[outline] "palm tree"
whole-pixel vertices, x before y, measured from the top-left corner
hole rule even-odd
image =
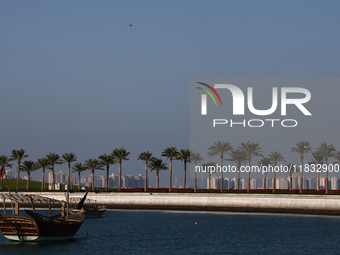
[[[63,160],[68,163],[68,169],[67,186],[67,194],[66,192],[67,207],[66,212],[67,210],[67,218],[68,220],[69,204],[69,191],[70,179],[71,167],[71,163],[77,161],[77,159],[76,155],[72,152],[70,153],[64,153],[62,156]]]
[[[259,166],[262,170],[264,166],[267,167],[269,167],[271,164],[272,163],[270,158],[265,158],[265,157],[261,159],[258,163]],[[263,182],[263,188],[265,191],[267,187],[266,186],[266,172],[268,171],[263,171],[264,175]]]
[[[221,164],[221,184],[220,191],[222,194],[223,190],[223,162],[224,154],[232,150],[233,148],[231,143],[230,142],[218,141],[213,143],[215,144],[211,146],[207,149],[209,150],[207,154],[210,157],[218,155],[220,156]]]
[[[50,153],[46,155],[46,159],[47,158],[49,163],[51,167],[52,173],[52,190],[55,190],[55,181],[54,166],[57,164],[62,164],[62,160],[60,158],[59,154],[54,153]]]
[[[94,191],[94,171],[97,170],[105,170],[102,167],[102,166],[99,160],[97,159],[89,159],[87,160],[86,160],[84,165],[86,169],[90,169],[92,173],[92,191]]]
[[[0,170],[1,186],[1,191],[3,188],[3,176],[6,175],[7,184],[8,188],[9,189],[7,177],[5,170],[6,167],[12,168],[12,166],[13,164],[8,163],[10,162],[10,159],[5,155],[1,155],[0,158]]]
[[[199,163],[204,160],[200,155],[200,153],[191,153],[190,158],[191,156],[190,161],[192,163],[194,163],[194,192],[198,191],[197,190],[197,186],[196,167],[197,163]]]
[[[290,179],[290,188],[288,189],[292,190],[292,175],[293,171],[295,174],[296,170],[296,165],[289,163],[291,164],[287,164],[286,167],[288,168]]]
[[[50,164],[47,158],[39,158],[37,161],[37,169],[43,168],[41,169],[43,170],[42,183],[41,190],[44,190],[45,186],[45,170]]]
[[[237,190],[239,190],[240,176],[240,172],[241,164],[245,162],[246,160],[246,153],[245,155],[244,151],[238,149],[236,150],[232,150],[230,153],[230,159],[225,159],[228,161],[236,162],[238,166],[238,171],[237,186]]]
[[[178,158],[182,161],[184,161],[184,180],[183,184],[185,190],[186,187],[186,165],[188,161],[190,164],[190,150],[188,149],[181,149],[179,153],[178,154]]]
[[[274,164],[273,179],[273,193],[275,193],[276,183],[276,173],[275,169],[277,165],[277,162],[286,162],[283,157],[282,154],[276,151],[272,152],[272,153],[268,155],[271,160]]]
[[[307,152],[312,150],[310,149],[312,149],[307,141],[299,141],[296,145],[296,147],[292,147],[291,150],[291,152],[296,152],[301,155],[300,156],[301,163],[300,170],[301,174],[300,179],[300,193],[302,193],[303,189],[303,160],[304,156],[302,155],[309,153]]]
[[[161,158],[159,159],[155,159],[149,162],[148,166],[151,170],[151,171],[155,170],[156,171],[156,175],[157,189],[159,188],[159,171],[162,170],[166,170],[170,169],[166,166],[166,163],[163,163],[162,159]]]
[[[130,152],[128,152],[123,148],[115,148],[112,154],[117,161],[118,159],[119,167],[119,191],[121,191],[121,182],[122,164],[122,160],[129,160],[128,157],[130,154]]]
[[[331,157],[335,157],[336,155],[336,150],[333,144],[329,145],[325,144],[327,143],[322,143],[317,149],[320,153],[320,155],[324,158],[324,162],[327,167],[326,172],[325,183],[326,181],[326,194],[328,194],[328,159]]]
[[[144,160],[145,162],[145,175],[144,188],[144,192],[148,191],[147,190],[147,178],[148,178],[147,176],[148,162],[156,158],[152,157],[152,153],[148,151],[146,151],[141,153],[140,154],[138,158],[138,160]]]
[[[313,166],[317,165],[316,166],[324,164],[324,158],[320,151],[316,150],[313,152],[312,153],[313,159],[307,164],[311,165],[315,165]],[[318,172],[317,183],[317,190],[320,191],[320,173],[321,172],[317,171]]]
[[[340,151],[337,151],[335,155],[336,162],[333,163],[340,164]]]
[[[247,191],[249,194],[250,190],[250,177],[251,161],[252,157],[257,156],[261,156],[263,157],[261,149],[259,143],[256,143],[248,141],[246,144],[242,143],[241,144],[239,147],[239,149],[245,153],[248,163],[249,167],[248,176],[248,182]]]
[[[161,156],[164,157],[168,157],[166,158],[170,160],[169,171],[169,193],[171,193],[172,185],[172,160],[174,160],[178,159],[178,154],[179,154],[178,150],[174,147],[168,147],[163,151]]]
[[[214,162],[206,162],[208,163],[204,163],[202,164],[202,168],[203,168],[207,169],[208,173],[208,187],[207,187],[210,191],[211,187],[211,167],[214,167],[216,171],[217,164]]]
[[[36,170],[38,169],[36,163],[36,162],[29,160],[27,161],[23,161],[21,166],[20,167],[20,171],[25,172],[27,172],[28,177],[27,178],[27,188],[25,189],[29,190],[30,178],[30,174],[31,172]]]
[[[104,154],[99,156],[100,161],[101,159],[101,164],[106,166],[107,174],[106,185],[105,190],[108,190],[109,182],[109,167],[111,164],[115,164],[119,163],[115,160],[113,155],[111,154],[107,155],[105,152]]]
[[[17,172],[17,182],[16,191],[18,191],[19,190],[20,166],[21,161],[30,156],[25,154],[25,150],[22,149],[18,150],[13,149],[10,157],[9,161],[14,161],[15,159],[18,163]]]
[[[73,171],[71,172],[77,172],[78,174],[79,183],[78,184],[78,192],[80,189],[80,178],[81,172],[85,171],[87,168],[81,163],[77,163],[72,167]]]

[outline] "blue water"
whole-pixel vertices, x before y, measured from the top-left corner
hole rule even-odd
[[[28,254],[43,255],[107,254],[262,254],[339,254],[340,242],[338,234],[340,227],[340,217],[297,216],[287,215],[248,214],[207,213],[160,211],[115,211],[107,211],[107,218],[99,218],[87,219],[78,232],[76,238],[67,242],[43,243],[19,243],[7,241],[1,234],[0,239],[0,254],[17,255]]]

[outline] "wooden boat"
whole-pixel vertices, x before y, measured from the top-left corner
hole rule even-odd
[[[45,197],[33,195],[1,195],[4,203],[4,215],[0,215],[0,231],[7,239],[15,241],[46,241],[63,240],[71,238],[75,235],[85,219],[84,210],[72,209],[65,213],[65,202],[63,201],[52,199]],[[41,203],[49,206],[49,216],[39,215],[35,210],[35,203]],[[33,211],[24,210],[28,216],[23,215],[19,215],[19,203],[31,204]],[[53,216],[51,214],[51,204],[61,204],[61,214]],[[6,207],[5,200],[7,199],[11,201],[13,211],[14,215],[6,215]],[[13,207],[14,202],[15,210]]]
[[[85,211],[85,217],[102,217],[103,215],[106,211],[106,206],[102,206],[90,207],[84,206],[83,208]]]
[[[83,198],[78,204],[76,208],[79,209],[84,209],[85,213],[85,217],[88,218],[93,217],[91,218],[98,217],[102,217],[103,215],[106,211],[106,206],[103,205],[99,206],[96,204],[96,200],[90,199],[86,199],[87,203],[84,203],[85,200]],[[81,198],[71,198],[71,202],[72,200],[75,204]],[[92,205],[91,203],[92,201]]]

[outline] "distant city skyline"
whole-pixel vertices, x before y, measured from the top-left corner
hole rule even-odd
[[[144,187],[144,176],[140,174],[138,175],[133,175],[122,175],[122,188],[140,188]],[[290,177],[277,176],[276,181],[276,189],[289,190],[290,184]],[[236,189],[237,185],[237,176],[230,177],[226,176],[223,179],[223,185],[224,189]],[[303,189],[317,190],[317,178],[307,177],[303,179]],[[330,190],[340,190],[340,178],[331,175],[328,180]],[[105,188],[106,182],[106,175],[95,176],[94,175],[95,187]],[[263,178],[251,178],[250,184],[252,189],[263,189]],[[300,188],[300,173],[296,173],[292,175],[292,187],[295,191]],[[210,180],[211,184],[211,189],[220,189],[220,176],[212,175]],[[66,184],[66,180],[67,176],[61,171],[55,173],[55,183]],[[118,176],[113,173],[109,175],[109,188],[118,188]],[[209,175],[205,178],[198,178],[197,183],[199,188],[203,188],[207,189],[209,185]],[[92,182],[92,174],[87,176],[82,174],[80,182],[82,186],[89,186]],[[267,177],[266,180],[266,189],[273,189],[273,178]],[[240,178],[240,189],[247,189],[247,178]],[[71,185],[78,185],[78,177],[70,175],[70,181]],[[325,176],[320,176],[320,190],[325,189]],[[173,188],[183,188],[183,184],[177,182],[178,177],[174,177],[175,182],[173,184]],[[45,178],[45,183],[52,183],[52,171]],[[148,187],[156,187],[156,182],[154,177],[154,184],[151,184],[152,178],[148,177]],[[12,170],[6,170],[9,179],[16,178],[16,176],[12,175]],[[20,179],[27,180],[27,176],[21,176]],[[187,188],[193,188],[193,185],[187,185]],[[168,188],[168,184],[167,186],[162,186],[159,188]],[[39,180],[42,181],[42,175]]]

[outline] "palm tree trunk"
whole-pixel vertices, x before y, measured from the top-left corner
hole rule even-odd
[[[273,193],[275,193],[276,185],[276,174],[275,170],[276,166],[276,161],[274,165],[273,178]]]
[[[317,184],[317,191],[320,191],[320,174],[318,171]]]
[[[67,193],[66,201],[67,199],[66,203],[67,201],[66,216],[66,220],[68,220],[69,214],[69,192],[70,188],[69,190],[70,180],[70,162],[68,162],[68,170],[67,185],[67,191],[66,195]]]
[[[240,170],[241,166],[242,165],[238,164],[238,171],[237,184],[237,190],[239,190],[240,178]]]
[[[27,188],[25,189],[29,190],[30,178],[30,171],[27,172],[28,176],[27,183]]]
[[[197,184],[196,169],[196,165],[195,163],[194,174],[194,192],[198,191],[197,190]]]
[[[171,188],[172,184],[172,158],[170,158],[170,162],[169,175],[169,193],[171,193],[171,190],[172,186]]]
[[[325,182],[326,187],[326,191],[325,194],[328,194],[328,188],[329,190],[328,183],[328,159],[329,158],[325,157],[325,163],[327,167],[326,171],[326,175],[325,179],[326,183]]]
[[[0,170],[1,177],[1,181],[0,186],[1,184],[1,190],[3,190],[3,180],[5,173],[3,173],[4,169],[4,167],[1,167]]]
[[[156,170],[156,174],[157,178],[156,176],[157,182],[157,190],[159,187],[159,171]]]
[[[223,191],[223,169],[222,171],[223,167],[223,154],[221,157],[221,183],[220,187],[221,185],[220,189],[220,193],[224,192]]]
[[[18,160],[17,176],[17,184],[16,191],[20,190],[19,189],[19,180],[20,166],[20,160]]]
[[[94,168],[92,171],[92,190],[94,193]]]
[[[186,186],[186,160],[184,160],[184,186],[183,184],[185,190]]]
[[[148,191],[147,190],[147,167],[148,161],[146,161],[145,170],[145,177],[144,188],[144,192]]]
[[[263,189],[266,190],[266,172],[264,172],[263,186]]]
[[[196,169],[196,165],[195,163],[195,167],[194,170],[195,168],[194,173],[194,192],[197,192],[197,182]]]
[[[43,176],[42,181],[42,185],[41,190],[44,190],[44,186],[45,172],[45,168],[43,168],[43,174],[42,178]]]
[[[290,171],[290,190],[292,190],[292,176]]]
[[[248,160],[249,164],[248,179],[247,191],[249,194],[250,190],[250,172],[251,158],[249,158],[249,162]]]
[[[208,179],[209,177],[208,188],[210,191],[211,187],[211,173],[209,170],[209,175]]]
[[[107,175],[106,186],[105,190],[106,188],[106,192],[108,189],[109,175],[109,165],[106,166],[107,170]]]
[[[54,169],[54,165],[52,165],[52,176],[53,174],[52,179],[53,181],[52,186],[52,190],[55,190],[55,178]]]
[[[301,163],[301,167],[300,172],[301,170],[300,181],[300,193],[304,192],[303,191],[303,154],[300,155]]]
[[[122,162],[120,158],[119,163],[119,185],[118,190],[121,191],[121,166]]]
[[[81,188],[80,187],[80,172],[78,172],[79,183],[78,184],[78,190],[79,192]]]

